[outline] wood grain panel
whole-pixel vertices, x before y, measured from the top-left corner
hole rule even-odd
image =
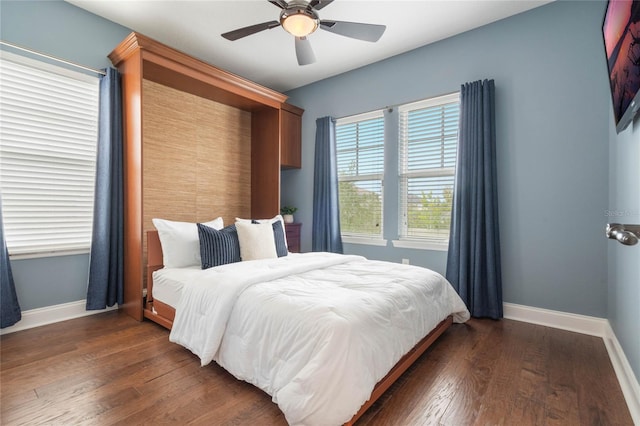
[[[182,221],[195,221],[196,188],[197,130],[191,109],[196,107],[186,108],[190,100],[189,95],[143,79],[144,100],[142,109],[143,127],[145,136],[143,150],[143,172],[144,176],[143,191],[145,211],[143,225],[145,229],[153,229],[151,219],[157,217]]]
[[[197,98],[205,107],[193,111],[196,122],[202,124],[197,127],[197,152],[196,213],[199,218],[222,216],[226,224],[234,223],[236,217],[248,217],[251,211],[251,164],[249,160],[252,154],[251,141],[251,113],[242,110],[199,98]]]
[[[252,118],[252,181],[251,186],[253,190],[251,204],[251,217],[258,218],[266,218],[271,217],[279,213],[280,205],[280,114],[280,110],[269,108],[253,111]]]
[[[280,148],[281,156],[281,167],[284,169],[294,168],[301,169],[301,121],[304,110],[293,105],[284,103],[281,110],[281,144]]]
[[[124,180],[127,184],[124,188],[124,256],[126,260],[124,266],[124,304],[120,308],[139,321],[143,319],[142,298],[143,251],[142,198],[142,129],[141,116],[135,113],[140,110],[142,100],[142,61],[139,52],[131,54],[129,62],[123,63],[119,70],[122,75],[123,92],[127,93],[123,100],[123,124],[124,138],[123,142],[124,162],[123,166]]]
[[[222,215],[226,223],[232,223],[236,216],[249,216],[251,209],[251,152],[251,113],[174,89],[145,79],[143,83],[144,98],[142,110],[144,135],[143,164],[144,181],[143,186],[143,226],[145,230],[154,229],[151,219],[157,217],[172,220],[193,222],[206,221]]]

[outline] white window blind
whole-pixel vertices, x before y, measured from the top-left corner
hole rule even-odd
[[[336,135],[341,231],[343,236],[382,238],[383,186],[384,158],[384,119],[382,110],[336,120]]]
[[[399,152],[400,239],[424,240],[443,244],[449,241],[449,233],[457,149],[459,110],[459,94],[457,93],[399,106],[400,121]]]
[[[2,52],[0,59],[0,186],[5,234],[9,251],[12,255],[37,254],[86,250],[90,247],[92,223],[98,120],[99,78],[74,72],[52,65]]]

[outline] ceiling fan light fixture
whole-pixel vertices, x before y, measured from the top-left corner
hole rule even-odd
[[[318,17],[314,12],[307,9],[306,7],[302,8],[294,7],[282,11],[280,18],[280,23],[285,30],[296,37],[305,37],[317,30],[319,23]]]
[[[299,65],[307,65],[315,62],[315,56],[308,37],[319,28],[325,31],[354,39],[372,42],[378,41],[385,31],[386,26],[382,25],[342,21],[319,20],[318,11],[330,4],[335,0],[269,0],[267,1],[280,9],[280,21],[269,21],[240,28],[221,34],[225,39],[233,41],[266,30],[281,26],[289,33],[295,37],[295,46],[296,58]]]

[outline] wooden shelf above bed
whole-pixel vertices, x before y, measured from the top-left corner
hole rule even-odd
[[[279,213],[282,126],[283,114],[290,114],[285,95],[213,66],[134,31],[112,51],[109,58],[121,73],[123,81],[125,217],[125,301],[123,309],[138,321],[143,319],[143,294],[146,260],[145,231],[152,228],[150,221],[151,217],[194,222],[210,220],[221,215],[227,223],[237,217],[271,217]],[[227,150],[208,145],[207,137],[227,139],[217,133],[233,131],[234,127],[243,132],[239,143],[245,143],[251,158],[228,158]],[[208,171],[200,176],[216,173],[215,184],[200,183],[195,195],[182,191],[192,181],[178,182],[174,185],[164,185],[162,179],[167,179],[167,172],[180,177],[182,171],[193,174],[195,169]],[[191,104],[198,104],[200,116],[207,116],[208,131],[199,133],[193,121],[180,123],[180,114],[190,117],[196,115],[184,110]],[[157,141],[158,134],[169,138],[168,133],[148,126],[163,125],[170,120],[177,138]],[[172,112],[172,100],[165,97],[164,93],[176,94],[184,102]],[[170,119],[150,120],[149,110],[165,111]],[[162,159],[171,154],[159,153],[159,147],[175,154],[174,158],[166,158],[166,165],[162,166]],[[144,108],[152,98],[158,108]],[[149,196],[149,186],[155,182],[153,197]],[[208,187],[216,191],[215,195],[203,193]],[[211,114],[203,113],[202,108],[216,109]],[[156,140],[150,143],[152,129]],[[191,158],[195,167],[186,165]],[[239,119],[239,123],[224,121]],[[222,120],[219,127],[214,120]]]
[[[142,61],[142,71],[143,77],[171,87],[242,109],[249,110],[266,106],[278,109],[286,99],[285,95],[209,64],[136,32],[132,32],[109,54],[109,58],[115,66],[119,66],[123,63],[132,60],[137,62]]]

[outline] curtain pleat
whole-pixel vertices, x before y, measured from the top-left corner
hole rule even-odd
[[[2,205],[0,196],[0,238],[2,242],[2,247],[0,247],[0,300],[1,304],[0,317],[0,328],[9,327],[21,320],[21,309],[18,300],[15,288],[8,251],[4,234],[4,227],[2,217]]]
[[[337,168],[335,119],[331,117],[324,117],[316,120],[316,128],[313,209],[312,244],[312,251],[317,252],[321,251],[339,253],[343,252],[340,227],[338,192],[338,177]]]
[[[123,261],[124,218],[123,197],[122,108],[121,79],[117,70],[109,67],[100,82],[99,124],[95,189],[94,213],[86,310],[104,309],[117,303],[122,305],[124,288]]]
[[[472,316],[498,319],[503,317],[501,268],[496,163],[495,116],[495,88],[493,79],[464,84],[461,88],[460,123],[457,162],[452,213],[451,229],[447,263],[446,276],[465,302]]]

